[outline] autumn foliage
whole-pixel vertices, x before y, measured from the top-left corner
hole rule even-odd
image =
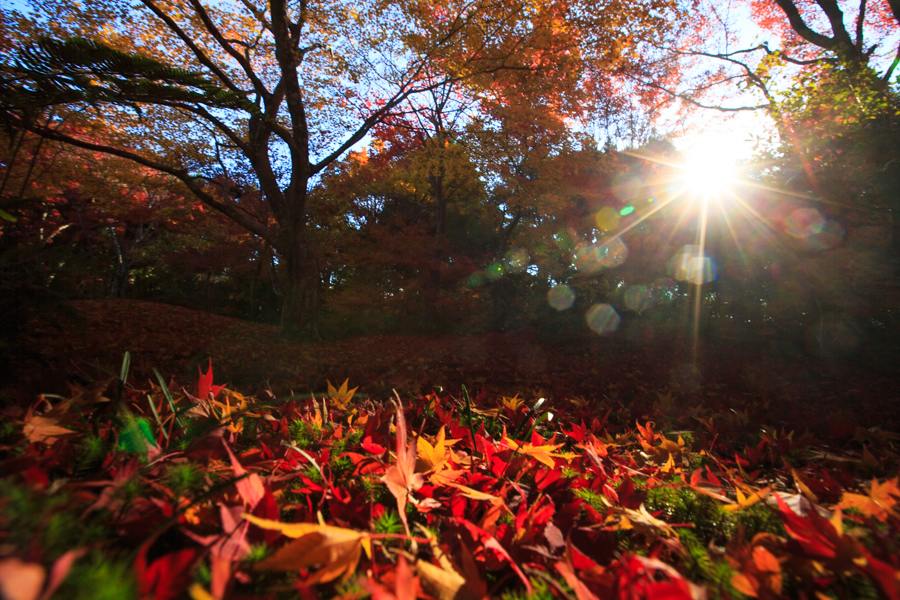
[[[765,421],[766,404],[751,400],[739,411],[712,412],[699,405],[674,414],[675,394],[660,391],[647,406],[629,406],[603,398],[545,398],[438,393],[376,397],[356,392],[346,381],[319,394],[246,396],[217,382],[211,362],[199,369],[193,383],[183,386],[159,374],[142,384],[129,377],[130,358],[127,354],[119,372],[85,386],[73,385],[68,396],[44,396],[25,410],[7,409],[3,418],[0,587],[5,597],[34,599],[55,597],[226,598],[288,597],[405,598],[758,598],[900,598],[900,516],[895,435],[872,427],[826,442],[807,433],[766,427],[745,435],[747,424]]]

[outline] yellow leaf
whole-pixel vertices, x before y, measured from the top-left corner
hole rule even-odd
[[[214,596],[207,591],[202,585],[198,583],[193,583],[188,590],[189,595],[192,600],[215,600]]]
[[[819,502],[818,498],[814,492],[810,489],[802,479],[801,475],[795,470],[797,469],[792,469],[792,474],[795,480],[795,482],[800,492],[810,501],[814,503],[818,503]]]
[[[428,478],[434,486],[448,486],[452,484],[467,471],[461,469],[457,470],[443,469],[430,474]]]
[[[28,563],[14,557],[0,559],[0,596],[7,600],[34,600],[39,597],[46,578],[46,569],[38,563]]]
[[[418,559],[416,566],[423,589],[440,600],[458,600],[464,598],[475,598],[475,594],[467,593],[465,587],[466,581],[460,574],[451,569],[445,569]]]
[[[751,506],[769,495],[771,491],[771,487],[766,487],[747,496],[739,489],[736,488],[737,504],[731,504],[723,507],[724,511],[732,512]]]
[[[424,437],[420,436],[417,440],[417,446],[418,460],[423,471],[436,470],[445,463],[446,459],[447,449],[445,441],[445,427],[442,426],[436,437],[434,445],[430,444]]]
[[[623,530],[636,529],[646,534],[659,535],[670,537],[675,536],[674,530],[665,522],[654,517],[649,513],[642,503],[637,511],[623,507],[612,507],[602,527],[609,530]]]
[[[357,532],[337,527],[312,523],[288,523],[267,519],[260,518],[247,513],[244,513],[243,518],[259,527],[265,529],[278,531],[287,537],[294,538],[298,538],[311,533],[320,532],[324,530],[335,530],[336,535],[340,535],[344,532],[349,532],[356,535],[363,535]]]
[[[451,483],[447,483],[448,486],[453,487],[462,491],[463,495],[471,499],[488,501],[492,503],[503,503],[503,500],[499,497],[473,489],[461,484]]]
[[[500,408],[495,408],[485,409],[471,408],[472,412],[480,416],[486,417],[495,418],[500,415]]]
[[[559,454],[553,452],[565,444],[552,444],[536,446],[530,443],[521,444],[514,440],[508,438],[504,427],[503,437],[500,444],[505,443],[509,448],[518,453],[530,456],[539,462],[551,468],[556,467],[553,458],[562,458],[568,462],[577,455],[570,453]]]
[[[347,410],[358,387],[348,390],[348,383],[349,379],[345,379],[345,380],[339,389],[334,388],[330,381],[327,382],[329,396],[336,408],[340,410]]]
[[[256,564],[254,568],[260,571],[297,571],[318,566],[318,570],[307,579],[307,583],[329,582],[341,576],[345,579],[354,573],[363,549],[369,556],[371,552],[371,541],[368,534],[333,526],[304,523],[291,524],[259,518],[244,513],[244,518],[262,528],[281,531],[285,536],[298,538],[277,551],[272,556]]]
[[[511,410],[515,411],[519,408],[525,404],[524,400],[520,399],[517,393],[513,398],[503,397],[502,402],[503,406]]]
[[[862,461],[864,465],[874,468],[880,467],[880,463],[876,457],[870,452],[865,444],[863,446],[863,457]]]
[[[673,454],[670,453],[666,462],[660,469],[661,472],[668,474],[674,473],[676,470]]]

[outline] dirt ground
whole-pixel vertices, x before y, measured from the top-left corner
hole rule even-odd
[[[675,407],[705,406],[739,410],[747,401],[770,403],[771,426],[796,428],[800,422],[825,435],[861,425],[900,432],[900,378],[886,361],[867,361],[864,355],[825,359],[781,354],[771,343],[722,340],[702,342],[694,354],[689,340],[654,334],[639,323],[605,338],[591,333],[563,339],[534,332],[495,333],[465,336],[373,336],[318,343],[292,344],[278,340],[279,328],[162,304],[132,300],[74,301],[82,323],[66,322],[59,331],[45,321],[30,325],[14,365],[15,376],[3,384],[5,402],[27,403],[39,393],[67,393],[67,381],[103,378],[96,365],[117,373],[126,350],[132,355],[131,376],[146,381],[154,369],[191,390],[199,371],[211,358],[216,380],[244,393],[257,393],[268,387],[276,394],[325,392],[328,380],[336,385],[349,378],[350,386],[373,395],[426,393],[439,389],[457,395],[465,384],[471,393],[530,397],[604,399],[613,405],[651,406],[661,393],[676,398]]]

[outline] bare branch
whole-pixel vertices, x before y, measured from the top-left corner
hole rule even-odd
[[[252,4],[251,0],[240,0],[244,5],[253,15],[260,23],[266,29],[271,30],[271,23],[265,19],[265,12]]]
[[[775,0],[775,1],[788,18],[791,26],[802,38],[820,47],[828,49],[833,49],[835,43],[833,39],[818,33],[813,30],[807,25],[795,4],[790,0]]]
[[[863,48],[863,30],[866,14],[867,0],[860,0],[860,6],[856,26],[856,39],[855,43],[858,48]]]
[[[754,106],[727,107],[715,105],[708,105],[700,102],[685,93],[677,92],[669,89],[664,86],[645,80],[642,84],[650,88],[658,90],[666,94],[671,98],[680,100],[699,108],[713,110],[726,113],[743,112],[763,110],[769,110],[772,104],[762,104]]]
[[[191,5],[206,29],[223,49],[236,60],[252,84],[256,93],[263,98],[266,98],[269,94],[268,90],[256,74],[250,62],[227,41],[218,29],[201,3],[197,0],[190,0]]]
[[[243,92],[232,80],[229,76],[225,73],[203,52],[177,23],[151,0],[141,0],[153,13],[157,15],[175,35],[179,37],[182,41],[191,51],[200,64],[206,67],[230,90],[236,93],[242,94]]]
[[[900,62],[900,45],[899,45],[894,59],[891,64],[882,77],[882,81],[886,84],[889,83],[891,77],[894,71]]]

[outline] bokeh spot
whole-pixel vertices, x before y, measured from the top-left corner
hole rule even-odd
[[[821,232],[811,236],[805,240],[807,245],[811,248],[817,250],[824,250],[837,247],[843,240],[847,232],[841,223],[833,220],[828,220],[825,224]]]
[[[606,206],[596,213],[595,220],[597,227],[601,230],[607,232],[615,230],[618,226],[620,217],[618,212],[613,208]]]
[[[621,319],[613,306],[609,304],[593,304],[586,313],[586,321],[589,327],[595,332],[601,335],[611,333],[617,330],[620,324]]]
[[[614,238],[608,242],[601,244],[586,246],[579,250],[575,258],[575,266],[577,270],[588,273],[595,273],[605,268],[610,268],[621,265],[626,259],[628,255],[628,247],[618,238]]]
[[[568,310],[573,304],[576,296],[573,290],[568,285],[562,284],[554,286],[548,290],[547,297],[549,305],[558,311]]]
[[[699,246],[693,245],[686,245],[670,260],[667,266],[667,273],[675,279],[692,283],[699,285],[713,281],[717,278],[717,274],[715,264],[712,258],[701,255]]]
[[[675,299],[675,295],[677,294],[677,285],[673,279],[668,277],[661,277],[653,281],[652,287],[656,301],[664,303],[668,303]]]
[[[793,211],[787,218],[785,222],[785,226],[788,233],[796,238],[805,239],[822,232],[825,226],[825,218],[817,209],[811,208],[801,208]]]
[[[528,266],[529,260],[529,256],[526,250],[522,248],[515,248],[508,251],[505,256],[506,263],[510,271],[515,272],[521,272]]]
[[[624,296],[625,302],[629,309],[633,310],[640,313],[652,307],[655,302],[653,292],[649,287],[640,285],[627,287]]]

